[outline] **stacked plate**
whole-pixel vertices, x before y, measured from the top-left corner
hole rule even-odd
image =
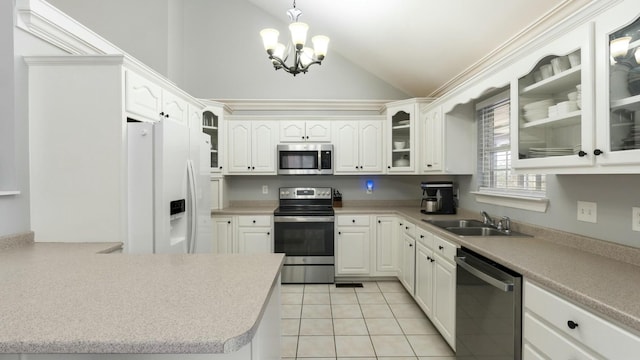
[[[581,109],[581,100],[582,96],[581,91],[581,84],[577,85],[576,86],[577,91],[576,100],[576,104],[579,109]]]
[[[640,149],[640,125],[633,125],[630,130],[629,134],[626,138],[622,139],[622,145],[621,150],[627,150]]]
[[[535,158],[555,156],[562,156],[571,155],[575,154],[579,152],[581,148],[581,144],[578,144],[572,147],[565,147],[543,148],[530,148],[528,154],[530,158]]]
[[[549,113],[548,111],[549,107],[554,105],[554,99],[543,99],[545,100],[537,101],[523,106],[524,113],[523,114],[525,121],[532,121],[547,118]]]

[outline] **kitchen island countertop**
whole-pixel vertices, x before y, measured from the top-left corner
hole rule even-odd
[[[252,340],[271,292],[278,288],[280,271],[283,260],[283,254],[241,255],[187,254],[152,254],[148,255],[100,254],[117,248],[120,244],[72,243],[30,243],[0,251],[0,288],[2,292],[0,304],[0,353],[169,353],[223,353],[234,352]]]

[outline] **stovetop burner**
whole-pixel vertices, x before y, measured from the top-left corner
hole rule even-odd
[[[334,216],[335,213],[332,204],[332,188],[298,187],[300,188],[280,188],[279,197],[279,206],[274,212],[274,216]]]

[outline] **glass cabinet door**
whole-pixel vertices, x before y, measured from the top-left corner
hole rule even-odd
[[[640,150],[640,18],[632,23],[609,35],[609,50],[610,64],[608,68],[609,72],[609,127],[608,131],[609,151],[613,153]]]
[[[580,166],[592,166],[593,156],[587,156],[593,145],[593,100],[591,86],[593,82],[591,54],[593,40],[593,26],[584,26],[527,57],[524,61],[529,63],[529,71],[517,79],[516,91],[512,91],[512,96],[517,96],[516,106],[512,109],[513,119],[517,119],[517,128],[511,127],[517,134],[517,158],[514,158],[514,168],[536,168],[540,169],[565,168]]]
[[[220,170],[219,153],[219,136],[218,138],[219,130],[219,117],[210,110],[204,110],[202,118],[203,123],[202,124],[203,132],[211,136],[211,141],[210,158],[211,168],[212,171],[216,171]]]
[[[387,169],[389,172],[400,173],[414,173],[414,166],[415,162],[414,155],[414,126],[416,114],[416,103],[408,103],[388,107],[387,121],[389,122],[388,128],[387,159],[388,164]]]

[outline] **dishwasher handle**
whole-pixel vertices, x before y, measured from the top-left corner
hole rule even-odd
[[[507,283],[501,280],[495,278],[483,272],[466,262],[466,257],[456,256],[455,261],[458,265],[473,275],[504,292],[509,292],[513,291],[514,287],[514,283]]]

